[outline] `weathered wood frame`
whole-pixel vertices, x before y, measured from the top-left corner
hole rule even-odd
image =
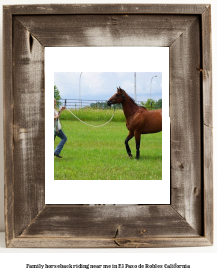
[[[48,5],[4,6],[4,148],[5,170],[5,203],[6,247],[154,247],[205,246],[213,244],[213,186],[212,173],[213,169],[212,154],[212,90],[211,41],[211,5],[192,5],[104,4],[89,5],[81,4],[79,5]],[[45,178],[44,145],[45,141],[44,114],[44,50],[45,46],[153,46],[170,47],[170,107],[171,129],[171,205],[98,206],[74,205],[45,205],[44,198]]]

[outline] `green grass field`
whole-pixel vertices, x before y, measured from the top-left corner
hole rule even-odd
[[[123,114],[122,111],[115,114],[114,119],[110,123],[103,127],[98,128],[90,127],[81,123],[66,111],[62,116],[61,114],[61,120],[62,128],[68,139],[61,153],[63,159],[54,158],[54,179],[57,180],[162,180],[162,133],[142,135],[141,139],[140,154],[140,159],[136,161],[135,157],[136,151],[134,137],[129,142],[133,157],[130,159],[127,155],[124,142],[128,132],[125,123],[122,119]],[[113,111],[108,111],[106,117],[102,119],[98,119],[100,113],[94,113],[95,117],[95,121],[91,121],[80,114],[81,119],[92,125],[101,125],[109,120]],[[121,121],[116,121],[115,116],[120,116]],[[55,146],[61,141],[56,137]]]

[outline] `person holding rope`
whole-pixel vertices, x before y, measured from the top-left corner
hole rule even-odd
[[[65,108],[64,106],[62,107],[61,108],[59,112],[55,109],[55,107],[57,103],[55,97],[54,100],[54,141],[56,136],[58,136],[61,140],[59,144],[57,146],[54,152],[54,156],[58,157],[59,158],[63,158],[60,155],[61,152],[67,140],[67,138],[63,131],[62,132],[61,125],[59,119],[61,112],[66,109]]]

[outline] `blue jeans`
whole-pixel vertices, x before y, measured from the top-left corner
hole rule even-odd
[[[54,137],[54,141],[55,139],[55,137],[58,136],[61,140],[59,144],[57,146],[54,152],[55,154],[59,155],[63,148],[63,147],[67,140],[67,138],[63,131],[62,130],[61,128],[58,132],[57,131]]]

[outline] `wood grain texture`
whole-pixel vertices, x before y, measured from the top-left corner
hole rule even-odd
[[[16,17],[42,44],[48,47],[73,46],[78,47],[87,46],[96,47],[123,46],[168,47],[193,23],[198,16],[188,16],[158,15],[157,17],[154,15],[130,15],[86,15],[85,17],[82,15],[60,15],[41,16],[35,17],[32,21],[30,16],[22,16]],[[52,36],[50,35],[52,31]]]
[[[5,198],[5,212],[6,216],[5,219],[6,241],[6,246],[14,237],[14,207],[13,196],[14,186],[13,174],[14,170],[13,149],[13,91],[12,82],[13,78],[12,45],[12,16],[8,11],[4,9],[3,14],[4,14],[3,31],[3,38],[4,36],[3,45],[3,89],[4,93],[3,97],[4,105],[4,162]]]
[[[151,238],[141,239],[135,238],[117,239],[111,238],[107,239],[91,238],[63,238],[65,237],[57,238],[48,238],[46,237],[42,238],[38,238],[34,237],[26,238],[18,237],[20,238],[14,238],[7,247],[14,248],[79,248],[140,248],[158,248],[181,247],[188,247],[211,246],[210,242],[204,237],[195,237],[190,238],[186,237],[174,238],[173,237],[167,238]]]
[[[206,8],[206,9],[202,15],[202,19],[201,17],[202,23],[202,45],[203,49],[202,58],[202,69],[201,69],[203,77],[203,111],[204,116],[203,119],[204,125],[206,125],[212,128],[213,127],[212,106],[213,108],[212,95],[212,53],[211,44],[212,46],[211,39],[211,8],[210,6]]]
[[[212,127],[211,79],[210,5],[90,5],[44,5],[4,6],[4,65],[11,65],[4,69],[4,119],[5,135],[5,179],[6,241],[7,247],[86,247],[153,247],[204,246],[211,245],[213,241],[212,194]],[[45,206],[44,201],[44,139],[44,46],[170,46],[170,106],[171,130],[171,206],[74,206]]]
[[[30,14],[34,15],[40,15],[47,14],[45,15],[54,14],[64,15],[71,14],[125,14],[161,14],[180,14],[184,15],[193,14],[195,15],[202,14],[206,8],[211,5],[204,5],[174,4],[165,4],[161,5],[157,4],[96,4],[48,4],[44,4],[42,5],[15,5],[5,6],[5,9],[7,9],[14,15],[26,15]]]
[[[45,235],[48,237],[56,237],[60,236],[69,237],[80,237],[89,238],[93,237],[98,238],[129,238],[164,237],[180,237],[187,234],[190,237],[199,235],[189,225],[170,205],[160,206],[153,205],[151,206],[100,206],[63,206],[47,205],[40,214],[22,234],[21,236],[25,237],[37,235],[37,237],[42,237]]]
[[[14,18],[13,23],[13,55],[14,73],[13,87],[14,121],[13,125],[14,141],[14,148],[13,155],[14,159],[17,163],[14,164],[14,208],[16,212],[15,217],[15,235],[21,234],[22,232],[36,216],[44,206],[45,166],[45,135],[45,130],[44,126],[45,122],[44,103],[44,52],[43,47],[29,32],[21,23]]]
[[[200,72],[198,69],[201,63],[200,44],[199,17],[192,24],[170,47],[170,107],[171,129],[171,183],[172,193],[171,204],[194,229],[200,234],[202,230],[202,222],[201,215],[202,211],[201,174],[201,160],[202,156],[201,149],[201,138],[202,134],[201,125],[201,103]]]
[[[205,167],[204,176],[204,228],[204,234],[208,240],[212,243],[213,243],[213,185],[213,136],[213,132],[211,128],[206,126],[204,126],[204,169]]]
[[[212,93],[212,59],[211,26],[211,6],[206,6],[206,10],[203,12],[201,20],[202,22],[202,50],[203,48],[202,57],[202,76],[203,80],[202,101],[203,112],[202,116],[203,126],[203,150],[204,176],[203,174],[204,182],[204,231],[205,235],[209,241],[213,243],[213,129],[213,117],[212,112],[213,108]]]

